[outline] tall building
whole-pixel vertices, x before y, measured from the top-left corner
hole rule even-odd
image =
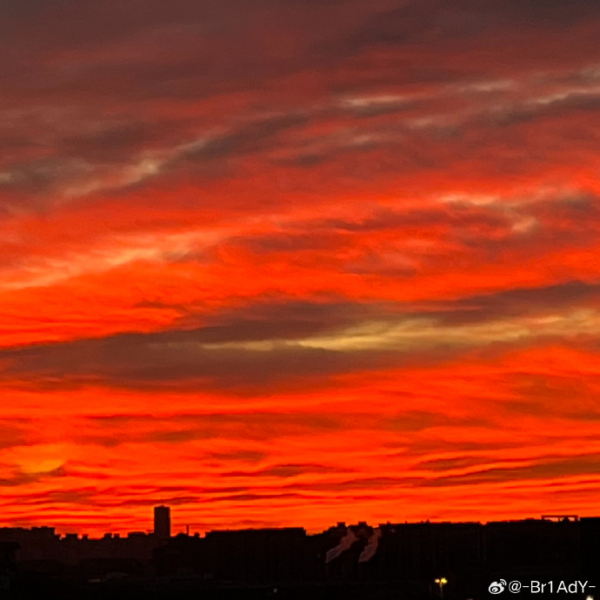
[[[154,535],[159,539],[167,539],[171,537],[170,508],[166,506],[156,506],[154,509]]]

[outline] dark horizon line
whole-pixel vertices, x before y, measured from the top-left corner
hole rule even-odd
[[[381,522],[376,525],[371,525],[366,521],[359,521],[350,525],[344,521],[340,521],[314,534],[309,534],[306,527],[299,525],[231,528],[209,529],[191,532],[188,524],[185,530],[170,534],[170,539],[179,535],[194,537],[212,532],[231,531],[259,531],[297,529],[302,529],[309,535],[317,535],[331,529],[344,527],[351,528],[363,526],[370,527],[374,529],[389,526],[411,524],[458,524],[476,524],[484,526],[488,524],[531,521],[578,522],[583,519],[600,519],[600,515],[594,516],[583,516],[571,513],[554,514],[546,513],[536,517],[513,518],[486,521],[478,520],[469,521],[465,520],[434,520],[426,519],[418,521],[391,521]],[[51,529],[54,534],[62,538],[77,536],[78,539],[103,539],[108,537],[124,539],[133,534],[149,536],[160,535],[154,530],[134,530],[123,533],[113,532],[106,532],[99,537],[91,537],[82,531],[74,532],[56,533],[56,526],[48,525],[0,525],[0,532],[4,529],[22,529],[32,531],[38,529]]]

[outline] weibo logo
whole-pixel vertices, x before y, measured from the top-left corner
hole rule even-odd
[[[499,594],[503,592],[506,588],[507,584],[506,580],[502,579],[498,580],[500,581],[495,581],[490,584],[488,588],[489,593],[494,594]]]

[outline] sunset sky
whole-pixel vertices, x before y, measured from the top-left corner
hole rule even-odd
[[[174,530],[297,525],[316,532],[338,521],[490,520],[560,513],[600,516],[600,1],[591,0],[2,0],[0,18],[0,526],[48,525],[92,535],[150,529],[153,504],[171,505]]]

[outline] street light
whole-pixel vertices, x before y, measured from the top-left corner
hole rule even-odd
[[[448,580],[444,577],[440,578],[435,579],[435,583],[439,586],[440,592],[440,598],[443,599],[443,586],[448,583]]]

